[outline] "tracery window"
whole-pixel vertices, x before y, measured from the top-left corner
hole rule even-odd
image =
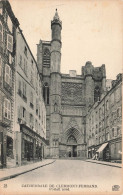
[[[43,59],[43,65],[46,66],[50,66],[50,53],[49,49],[46,48],[44,52]]]
[[[43,87],[43,96],[45,103],[45,104],[49,104],[49,88],[48,83],[45,83]]]
[[[100,101],[100,90],[99,86],[96,86],[94,90],[94,99],[95,103],[96,101]]]

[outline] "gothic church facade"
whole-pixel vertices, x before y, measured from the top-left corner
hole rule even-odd
[[[52,40],[50,41],[42,41],[40,40],[37,46],[37,62],[41,77],[44,85],[43,90],[43,94],[45,102],[46,108],[46,131],[47,133],[46,138],[48,142],[48,146],[46,152],[46,156],[58,158],[61,157],[77,157],[86,158],[87,154],[87,140],[86,117],[90,106],[94,104],[94,102],[98,101],[103,94],[105,94],[106,88],[106,80],[105,65],[98,67],[94,67],[90,61],[86,62],[85,66],[82,67],[81,75],[76,75],[76,71],[71,70],[68,74],[63,74],[60,72],[61,62],[61,45],[62,47],[61,37],[62,23],[60,19],[56,10],[55,16],[51,22]]]

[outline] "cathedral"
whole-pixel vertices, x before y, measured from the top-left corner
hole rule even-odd
[[[46,156],[57,158],[64,157],[79,157],[83,159],[87,157],[87,136],[86,119],[88,112],[89,108],[96,102],[100,100],[102,94],[105,94],[106,88],[106,80],[105,65],[98,67],[94,67],[90,61],[86,62],[85,66],[82,66],[81,71],[81,75],[77,75],[75,70],[70,70],[68,74],[64,74],[60,72],[61,64],[61,52],[62,42],[61,37],[62,23],[56,10],[55,16],[51,22],[52,41],[44,41],[40,40],[37,46],[37,62],[40,74],[43,84],[43,95],[46,107],[46,137],[48,144],[46,151]]]

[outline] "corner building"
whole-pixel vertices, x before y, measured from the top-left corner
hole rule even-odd
[[[14,130],[14,105],[15,101],[14,97],[15,91],[15,69],[16,63],[15,65],[16,53],[16,30],[19,24],[18,20],[17,19],[12,11],[10,4],[8,1],[0,1],[0,167],[4,168],[5,167],[9,167],[11,163],[13,163],[14,159],[13,148],[13,142],[14,138],[13,134]]]
[[[44,41],[40,40],[37,46],[37,62],[40,74],[44,85],[43,88],[43,94],[45,102],[46,108],[46,125],[47,123],[46,132],[46,138],[49,143],[46,152],[46,156],[59,158],[62,157],[74,157],[83,158],[83,159],[87,157],[87,137],[86,120],[89,108],[93,105],[95,101],[100,100],[102,94],[106,94],[106,80],[105,65],[98,67],[94,67],[90,61],[86,62],[85,66],[82,67],[81,75],[76,75],[76,71],[70,70],[69,74],[63,74],[60,72],[61,60],[61,49],[62,45],[61,38],[62,23],[60,19],[56,10],[55,16],[51,22],[52,40],[50,41]]]

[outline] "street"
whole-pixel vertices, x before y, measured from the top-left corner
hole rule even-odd
[[[18,176],[15,178],[8,180],[7,180],[0,182],[0,188],[5,192],[10,191],[16,194],[17,194],[17,192],[21,191],[21,193],[26,193],[30,191],[32,194],[37,192],[50,191],[81,191],[93,191],[97,192],[101,190],[106,192],[108,189],[108,191],[112,191],[112,186],[117,185],[121,186],[121,168],[113,167],[110,166],[93,163],[88,162],[79,160],[57,160],[52,164],[48,165],[22,175]],[[69,184],[69,186],[65,185]],[[6,189],[5,187],[6,184]]]

